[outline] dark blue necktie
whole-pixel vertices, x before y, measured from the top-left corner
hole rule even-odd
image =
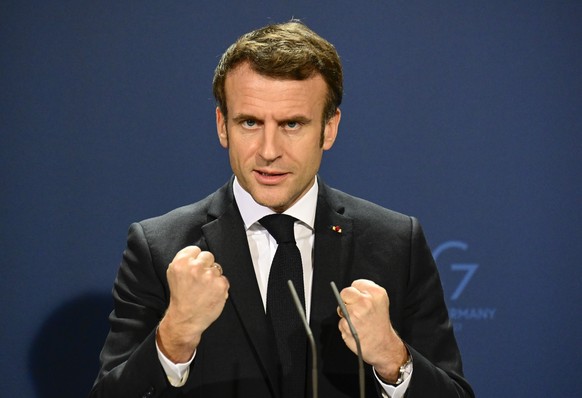
[[[280,361],[280,375],[282,398],[301,398],[305,396],[307,344],[302,322],[297,312],[287,284],[287,280],[292,280],[304,309],[305,304],[301,255],[296,245],[293,228],[296,218],[278,213],[264,217],[259,221],[277,241],[278,246],[270,269],[267,293],[267,316],[272,323]]]

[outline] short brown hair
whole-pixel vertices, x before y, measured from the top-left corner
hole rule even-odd
[[[258,73],[270,77],[297,80],[304,80],[320,73],[328,86],[328,94],[322,117],[326,121],[334,115],[342,100],[343,90],[343,75],[341,63],[335,47],[298,20],[292,20],[286,23],[269,25],[241,36],[235,43],[230,46],[222,56],[215,70],[213,82],[213,92],[218,106],[223,115],[227,116],[225,85],[225,80],[228,73],[244,62],[248,62],[252,69]]]

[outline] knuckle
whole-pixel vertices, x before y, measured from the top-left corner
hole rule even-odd
[[[210,252],[206,251],[201,251],[198,255],[197,259],[204,263],[208,263],[213,264],[215,261],[214,255]]]

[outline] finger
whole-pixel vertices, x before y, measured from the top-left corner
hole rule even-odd
[[[345,288],[341,291],[340,296],[346,305],[352,303],[356,302],[362,297],[362,293],[359,290],[352,286]]]
[[[223,275],[223,270],[219,263],[213,263],[210,269],[217,271],[218,271],[218,275],[221,276]]]
[[[342,318],[338,323],[338,328],[342,337],[342,338],[347,344],[348,340],[354,339],[353,338],[353,337],[350,330],[349,325],[346,320]]]
[[[211,266],[214,264],[215,260],[214,256],[211,252],[207,251],[201,251],[196,258],[197,261],[207,267]]]
[[[383,288],[372,281],[370,280],[363,279],[360,279],[353,281],[351,287],[353,287],[363,294],[373,294],[381,290],[383,290]]]
[[[195,246],[187,246],[180,250],[175,256],[173,260],[173,262],[178,261],[185,258],[195,258],[201,253],[201,249],[199,247]]]
[[[207,268],[211,268],[214,263],[214,258],[213,254],[207,251],[202,251],[195,257],[190,257],[188,260],[189,265],[194,266],[192,267]]]
[[[229,295],[230,283],[227,277],[223,275],[221,277],[225,282],[225,300],[228,299]]]

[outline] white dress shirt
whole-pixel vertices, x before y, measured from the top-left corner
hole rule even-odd
[[[253,264],[264,308],[266,313],[267,286],[270,269],[277,247],[276,241],[258,221],[263,217],[276,212],[255,202],[251,195],[243,189],[235,178],[233,186],[234,197],[243,220]],[[306,313],[308,320],[310,315],[313,266],[314,226],[318,192],[318,184],[316,178],[313,186],[300,200],[282,214],[293,216],[297,220],[294,226],[295,240],[301,254],[303,271]],[[159,359],[171,384],[177,387],[184,385],[189,375],[189,367],[195,355],[188,362],[181,364],[174,364],[157,348]],[[385,397],[394,398],[402,398],[412,376],[396,387],[384,383],[376,376],[377,380],[383,388]]]

